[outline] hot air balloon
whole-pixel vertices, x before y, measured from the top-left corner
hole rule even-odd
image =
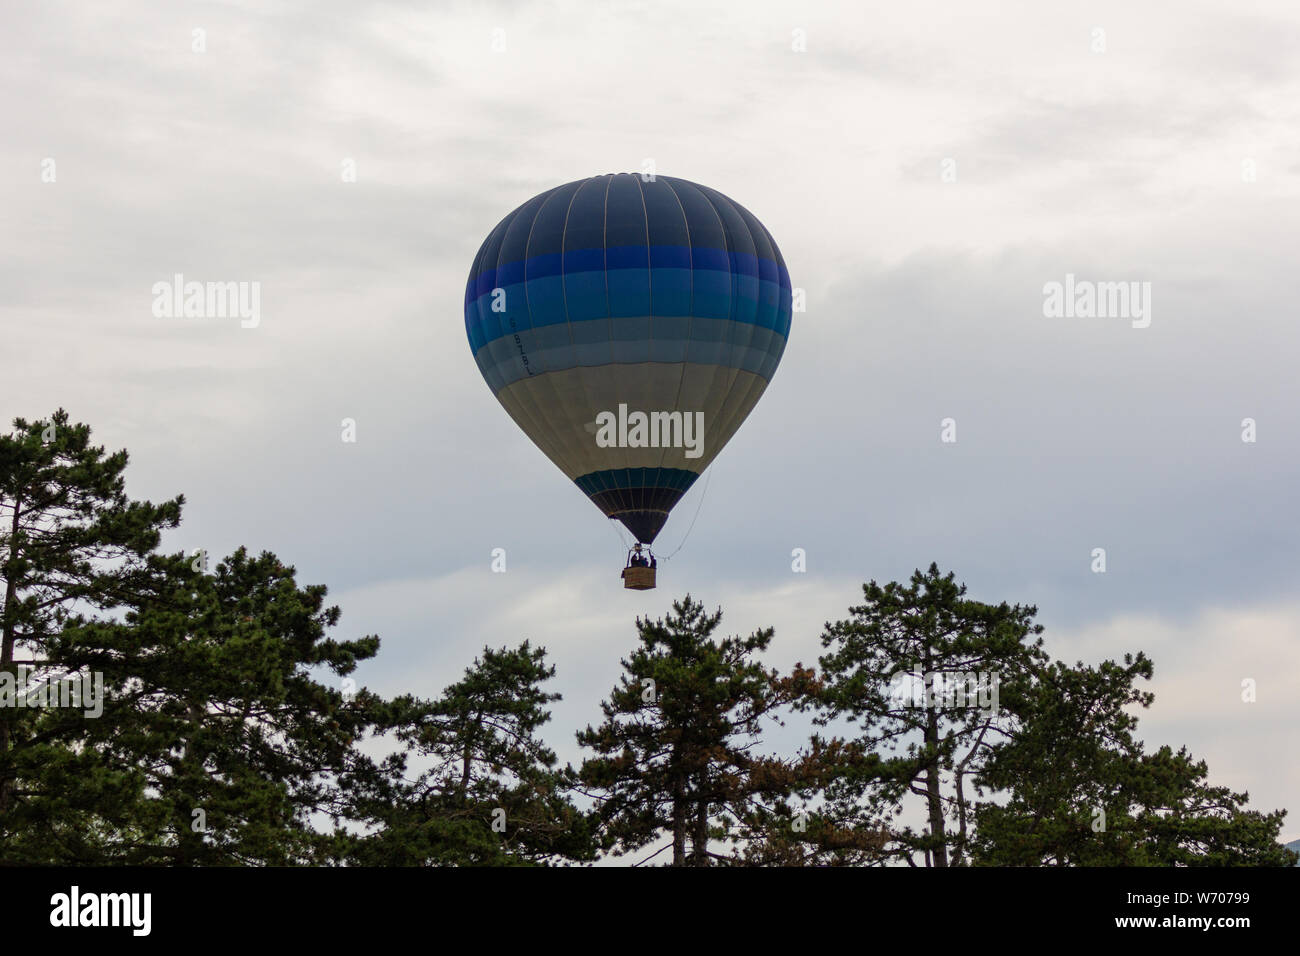
[[[502,219],[480,247],[470,271],[465,298],[465,325],[471,349],[487,385],[518,426],[608,518],[619,520],[648,551],[673,508],[731,438],[760,398],[782,357],[791,324],[791,285],[785,263],[770,233],[747,209],[711,188],[673,177],[610,173],[562,185],[535,196]],[[630,554],[624,582],[628,587],[654,587],[654,568],[634,565]]]

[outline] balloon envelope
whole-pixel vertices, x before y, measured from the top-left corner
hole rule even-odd
[[[619,519],[641,543],[652,543],[676,503],[727,443],[762,395],[784,352],[791,321],[791,283],[782,256],[767,229],[745,208],[709,187],[661,175],[647,182],[638,174],[608,174],[566,184],[538,195],[507,215],[488,236],[475,258],[466,288],[465,323],[471,349],[488,386],[521,429],[608,517]]]

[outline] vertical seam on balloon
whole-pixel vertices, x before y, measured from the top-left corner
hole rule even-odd
[[[730,398],[739,378],[744,355],[752,346],[753,337],[757,322],[743,323],[736,317],[739,313],[742,297],[738,295],[732,301],[732,332],[739,332],[738,324],[748,325],[748,334],[738,360],[734,349],[739,345],[739,334],[733,342],[730,358],[729,379],[726,395]],[[718,433],[730,432],[728,439],[732,437],[744,420],[738,421],[734,429],[728,427],[737,416],[736,409],[743,408],[747,403],[749,393],[753,386],[755,377],[761,380],[761,375],[750,378],[745,387],[744,399],[737,404],[729,416],[717,423],[720,427]],[[737,204],[728,197],[717,192],[718,200],[726,202],[748,236],[757,261],[757,246],[754,241],[752,232],[745,217],[737,209]],[[709,193],[717,193],[708,187],[700,187],[705,197],[716,210],[717,207]],[[733,270],[733,277],[738,293],[740,290],[740,273]],[[759,304],[756,300],[753,318],[757,318]],[[757,279],[758,286],[761,291],[761,270],[758,270],[760,275]],[[727,230],[724,221],[724,231],[730,238],[731,232]],[[721,446],[714,449],[715,454],[721,451]]]
[[[727,245],[732,241],[725,221],[710,198],[706,187],[696,183],[690,183],[713,212],[723,237],[723,251],[728,254],[728,278],[735,281],[730,264],[730,250]],[[728,376],[728,381],[718,408],[719,414],[725,405],[726,397],[729,393],[735,377],[732,369],[726,367],[720,362],[714,361],[714,377],[708,388],[711,394],[720,372]],[[735,309],[735,297],[729,289],[729,305],[727,322],[735,322],[731,317]],[[710,450],[705,454],[710,465],[721,448],[713,447],[717,442],[710,442]],[[717,434],[721,434],[720,422],[714,422],[713,426]],[[701,474],[707,469],[707,465],[696,474]],[[706,421],[706,429],[710,426]]]
[[[774,252],[774,261],[777,268],[777,319],[779,323],[786,318],[783,316],[784,300],[786,291],[781,285],[781,273],[783,269],[788,274],[788,269],[777,245],[770,231],[763,223],[758,222]],[[785,346],[788,342],[788,335],[793,322],[789,322],[783,330],[773,329],[774,333],[779,332],[782,341],[781,352],[783,353]],[[770,383],[770,379],[775,373],[775,364],[766,380]],[[780,354],[775,357],[779,365]],[[792,320],[792,301],[790,319]]]
[[[475,346],[474,335],[475,330],[483,326],[481,302],[482,296],[476,293],[482,272],[487,249],[491,246],[493,238],[499,234],[503,235],[519,211],[516,209],[502,219],[490,233],[475,255],[467,284],[467,295],[472,293],[472,297],[466,308],[466,332],[470,347],[477,364],[479,349]],[[492,381],[485,372],[485,378],[494,395],[497,390]],[[485,336],[484,348],[489,346]],[[484,372],[483,365],[479,363],[480,371]]]
[[[694,250],[691,235],[691,230],[689,218],[679,195],[672,185],[672,180],[667,177],[662,177],[669,190],[672,194],[678,205],[686,232],[686,244],[690,260],[689,266],[690,282],[690,302],[687,318],[687,327],[681,362],[682,370],[674,406],[680,401],[681,389],[683,384],[689,349],[690,336],[694,317]]]
[[[653,351],[654,345],[654,321],[653,275],[650,244],[648,210],[646,206],[642,180],[639,175],[632,174],[638,190],[643,218],[646,255],[646,272],[648,297],[647,320],[649,324],[647,339],[647,348],[646,363],[651,366],[648,376],[648,381],[653,381],[654,371]],[[647,488],[657,487],[662,459],[662,451],[659,465],[655,466],[654,486],[648,485],[643,479],[640,497],[640,510],[649,510],[650,502],[647,497]],[[644,411],[648,416],[653,410],[649,408],[652,390],[648,388]]]
[[[690,276],[690,301],[687,318],[687,327],[683,343],[683,351],[680,363],[681,372],[672,410],[679,410],[683,386],[688,364],[691,332],[693,325],[695,307],[694,292],[694,251],[691,234],[690,221],[680,196],[674,188],[670,177],[661,177],[677,203],[686,232],[686,245],[690,259],[688,272]],[[661,469],[667,450],[661,452],[660,463]],[[683,415],[687,414],[683,409]]]
[[[546,425],[545,419],[535,414],[530,406],[525,402],[519,402],[519,408],[520,412],[536,428],[540,425]],[[508,235],[510,226],[508,226],[502,236],[502,241],[497,251],[497,255],[496,270],[498,274],[497,281],[499,281],[499,274],[501,266],[503,262],[502,258],[505,244],[505,239]],[[515,382],[503,383],[500,389],[496,391],[497,399],[509,413],[509,409],[502,400],[500,396]],[[525,311],[529,312],[527,301],[527,296],[526,271],[520,284],[523,286],[525,299]],[[541,450],[546,453],[544,448],[532,436],[527,429],[524,429],[526,437]],[[536,218],[540,211],[541,207],[545,205],[546,199],[535,196],[541,200],[537,204],[537,208],[533,214],[533,222],[535,222]],[[527,238],[526,238],[524,250],[524,257],[522,261],[526,263],[527,255]],[[511,225],[513,225],[513,221],[518,215],[520,210],[517,209],[511,217]],[[531,235],[532,222],[530,222],[529,229]],[[520,388],[520,394],[524,393],[524,389]],[[496,287],[504,289],[504,286],[497,285]],[[531,326],[531,316],[530,318],[530,328]]]
[[[501,262],[501,253],[506,236],[523,206],[513,211],[503,222],[500,237],[496,249],[497,254],[493,263],[493,288],[500,288],[499,281],[499,274]],[[493,362],[492,371],[495,382],[491,383],[495,394],[507,386],[506,377],[504,372],[496,363],[489,350],[488,356]],[[478,310],[480,328],[486,332],[489,322],[481,306]],[[490,346],[491,342],[485,342],[485,346]]]
[[[585,380],[583,368],[599,368],[599,366],[585,366],[579,363],[576,347],[576,338],[567,303],[567,275],[565,259],[567,248],[567,228],[573,204],[577,196],[595,177],[590,177],[573,192],[566,210],[560,238],[560,278],[566,328],[570,339],[573,376],[580,386],[589,406],[595,407]],[[609,299],[606,261],[604,255],[604,211],[608,195],[608,180],[602,202],[602,275],[605,285],[606,307],[607,321],[609,321]],[[604,488],[606,479],[600,478],[602,490],[612,490],[617,500],[622,500],[616,481],[610,483],[609,489]],[[604,508],[597,504],[584,489],[584,493],[604,512]],[[612,335],[610,361],[613,362]]]
[[[605,289],[606,303],[606,319],[609,325],[609,361],[606,367],[612,382],[618,375],[615,348],[615,321],[612,315],[612,306],[609,288],[608,243],[608,202],[610,190],[617,174],[607,174],[602,204],[602,234],[601,241],[602,263],[602,277]],[[631,454],[627,447],[621,448],[623,461],[622,465],[628,484],[625,497],[623,489],[619,487],[616,468],[612,483],[618,511],[631,510],[634,504],[631,498]]]
[[[756,217],[733,200],[728,199],[735,213],[741,221],[755,250],[756,268],[758,272],[756,279],[757,295],[753,318],[757,320],[762,307],[762,282],[759,249],[750,221],[763,228]],[[767,383],[757,371],[752,371],[744,388],[743,398],[736,406],[732,413],[733,418],[739,417],[739,410],[748,406],[751,412],[765,388]],[[741,362],[754,351],[754,339],[760,327],[756,320],[749,327],[745,348],[742,354]],[[740,419],[732,431],[732,438],[744,421]],[[757,386],[759,393],[750,403],[750,395]],[[774,249],[774,244],[769,241],[769,245]],[[775,257],[771,260],[775,266]],[[779,311],[779,294],[777,308]],[[777,280],[779,289],[779,274]]]
[[[530,258],[529,252],[536,224],[543,210],[562,186],[551,190],[538,208],[529,227],[529,232],[525,242],[524,255],[524,283],[526,310],[528,314],[531,331],[535,331],[531,310],[531,303],[528,295],[527,264]],[[546,369],[538,376],[539,380],[535,387],[541,387],[542,379],[555,398],[557,406],[561,405],[561,395],[552,378],[550,369]],[[553,436],[557,449],[563,452],[569,447],[563,441],[552,425]],[[563,270],[563,230],[561,240],[561,282],[562,296],[564,293]],[[543,417],[543,424],[551,425],[550,420]],[[568,212],[566,208],[565,222],[567,223]],[[573,193],[575,197],[581,187]],[[569,199],[571,208],[573,196]],[[567,300],[566,302],[566,322],[567,320]]]
[[[736,264],[730,263],[730,255],[740,255],[737,239],[739,235],[733,235],[712,196],[708,187],[701,187],[701,191],[705,198],[715,209],[723,226],[724,235],[729,245],[729,269],[734,291],[731,299],[729,320],[732,324],[728,357],[728,369],[729,379],[727,389],[728,396],[735,384],[738,372],[735,348],[738,343],[737,327],[739,311],[741,303],[741,276],[738,270],[738,259]],[[749,240],[752,246],[752,234]]]

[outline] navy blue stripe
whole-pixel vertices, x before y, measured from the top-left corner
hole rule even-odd
[[[593,472],[579,477],[574,481],[585,494],[591,495],[606,491],[660,488],[686,492],[700,475],[680,468],[631,468],[613,469]]]

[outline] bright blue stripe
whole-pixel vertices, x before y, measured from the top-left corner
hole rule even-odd
[[[776,283],[783,289],[790,289],[789,271],[775,261],[747,253],[704,247],[672,246],[617,246],[604,249],[584,249],[540,255],[494,266],[470,277],[466,287],[466,304],[495,288],[522,281],[525,275],[530,279],[579,271],[638,267],[645,268],[648,260],[650,268],[692,268],[696,270],[714,270],[759,278]]]

